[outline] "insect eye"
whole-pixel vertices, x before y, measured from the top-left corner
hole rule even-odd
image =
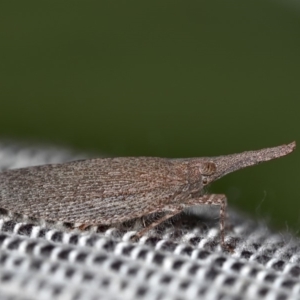
[[[211,175],[215,173],[216,171],[216,165],[212,162],[206,162],[202,164],[200,168],[200,171],[202,175]]]
[[[206,185],[208,182],[207,178],[205,177],[203,177],[202,180],[203,185]]]

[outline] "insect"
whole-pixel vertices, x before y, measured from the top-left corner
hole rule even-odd
[[[5,171],[0,173],[0,208],[32,217],[48,220],[68,222],[85,225],[98,225],[120,223],[131,219],[148,215],[157,212],[165,212],[164,216],[137,233],[135,237],[139,237],[162,222],[181,212],[187,207],[198,205],[213,205],[220,206],[220,231],[221,245],[226,248],[224,237],[225,220],[227,203],[226,196],[222,194],[204,194],[204,187],[227,174],[237,170],[286,155],[295,149],[296,144],[293,142],[287,145],[223,156],[180,159],[169,159],[153,157],[137,157],[103,158],[83,160],[60,164],[52,164]]]

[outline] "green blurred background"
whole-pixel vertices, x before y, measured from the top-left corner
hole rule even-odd
[[[293,1],[226,1],[222,0],[184,1],[2,1],[0,5],[0,138],[13,138],[17,140],[33,140],[68,145],[76,149],[121,156],[138,155],[173,157],[213,156],[274,146],[295,140],[300,142],[299,94],[300,88],[300,5]],[[229,175],[212,186],[210,191],[227,193],[231,207],[237,207],[256,218],[268,218],[275,227],[282,229],[287,228],[298,233],[300,224],[299,169],[300,156],[299,151],[288,157]]]

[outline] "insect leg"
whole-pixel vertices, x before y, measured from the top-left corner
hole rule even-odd
[[[134,239],[140,238],[142,236],[147,232],[153,228],[157,226],[161,223],[177,214],[181,212],[183,210],[181,209],[178,209],[174,210],[167,212],[164,216],[159,219],[155,221],[145,228],[135,234],[133,238]]]
[[[223,194],[212,194],[208,195],[204,195],[198,198],[192,198],[188,199],[185,203],[187,205],[197,205],[201,204],[206,205],[216,205],[220,206],[220,235],[221,243],[222,247],[227,249],[228,250],[232,251],[232,249],[228,247],[225,243],[225,220],[227,216],[227,199],[225,195]]]

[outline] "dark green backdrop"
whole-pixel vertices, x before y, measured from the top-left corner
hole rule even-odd
[[[278,145],[300,139],[299,97],[300,83],[300,6],[292,1],[226,1],[222,0],[184,1],[115,1],[2,1],[0,5],[0,138],[31,139],[68,145],[82,150],[94,150],[112,155],[142,155],[172,157],[185,157],[218,155]],[[273,224],[281,228],[288,227],[297,232],[300,225],[299,150],[291,156],[230,175],[212,186],[211,191],[224,192],[228,195],[230,204],[257,217],[269,218]]]

